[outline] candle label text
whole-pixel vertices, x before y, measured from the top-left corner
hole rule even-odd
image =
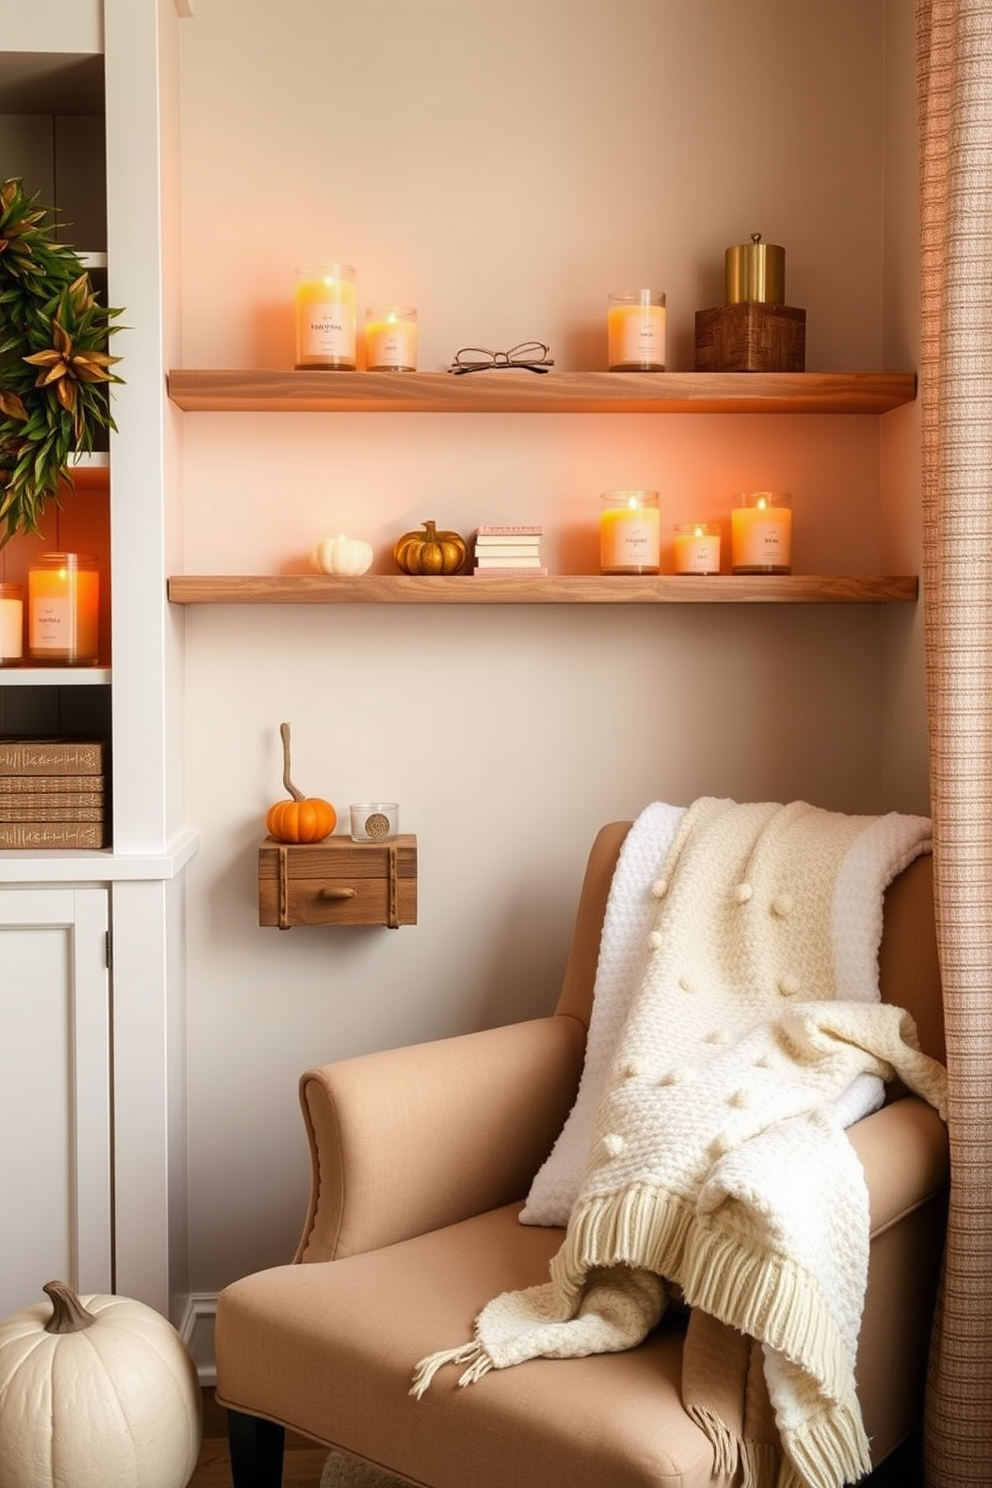
[[[54,598],[35,602],[32,608],[30,644],[33,651],[64,650],[72,644],[72,635],[75,610],[71,600]]]
[[[355,349],[355,313],[346,305],[338,303],[310,303],[303,318],[300,350],[301,359],[322,357],[353,358]]]
[[[609,340],[609,367],[636,366],[664,370],[666,362],[666,312],[664,307],[641,306],[630,309],[611,309],[608,316]]]

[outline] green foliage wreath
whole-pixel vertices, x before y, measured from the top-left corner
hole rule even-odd
[[[0,549],[17,533],[37,533],[43,508],[50,499],[60,503],[60,485],[72,483],[71,466],[75,455],[91,451],[97,430],[116,427],[110,411],[110,384],[123,381],[110,368],[121,359],[108,355],[106,347],[119,311],[99,304],[79,255],[69,246],[55,241],[52,214],[35,206],[38,197],[26,195],[21,177],[0,182]]]

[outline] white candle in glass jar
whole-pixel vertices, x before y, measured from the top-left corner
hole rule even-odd
[[[21,586],[13,583],[0,582],[0,666],[20,663],[23,656],[23,592]]]

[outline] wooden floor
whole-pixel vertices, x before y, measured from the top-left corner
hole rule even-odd
[[[203,1440],[197,1468],[188,1488],[230,1488],[231,1484],[227,1443],[226,1412],[215,1403],[213,1388],[203,1390],[204,1421]],[[283,1480],[283,1488],[318,1488],[322,1472],[328,1453],[326,1448],[315,1444],[308,1439],[287,1432]]]
[[[225,1412],[215,1404],[213,1389],[204,1389],[204,1435],[198,1466],[188,1488],[230,1488]],[[318,1488],[328,1451],[308,1439],[287,1433],[283,1488]],[[861,1484],[859,1488],[923,1488],[918,1447],[912,1445],[893,1456]]]

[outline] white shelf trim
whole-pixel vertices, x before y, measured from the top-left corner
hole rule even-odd
[[[29,665],[7,666],[0,668],[0,686],[7,685],[21,687],[43,686],[50,687],[108,685],[112,679],[111,667],[33,667]]]
[[[0,884],[14,884],[26,888],[39,884],[106,883],[129,881],[166,881],[178,877],[199,849],[199,834],[191,829],[179,834],[164,853],[133,854],[76,850],[47,851],[30,849],[20,850],[7,849],[0,851]]]

